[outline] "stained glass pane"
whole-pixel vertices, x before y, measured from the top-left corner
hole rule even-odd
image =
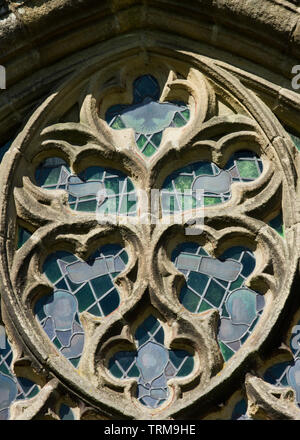
[[[140,151],[147,157],[151,157],[157,150],[161,143],[163,132],[167,127],[181,127],[187,124],[190,117],[190,111],[184,103],[178,102],[159,102],[160,92],[160,88],[156,79],[150,75],[143,75],[135,80],[133,84],[133,102],[129,105],[118,105],[109,108],[106,114],[106,120],[110,127],[115,129],[132,128],[135,132],[135,137],[136,143]]]
[[[137,199],[133,183],[129,178],[120,171],[107,168],[97,167],[90,167],[86,169],[77,176],[72,174],[66,162],[59,158],[50,158],[43,162],[36,170],[36,181],[38,185],[45,189],[51,190],[58,189],[62,189],[68,192],[69,196],[69,205],[74,211],[91,212],[95,212],[99,214],[112,214],[135,215]]]
[[[60,251],[49,256],[44,263],[44,273],[52,284],[54,289],[53,293],[40,299],[35,306],[35,313],[44,330],[50,339],[58,348],[64,356],[77,366],[83,349],[84,339],[84,333],[79,318],[79,313],[86,311],[96,316],[106,316],[114,311],[120,305],[120,295],[114,283],[114,277],[125,269],[126,264],[123,260],[128,261],[127,252],[120,246],[115,244],[104,246],[94,253],[86,262],[69,253]]]
[[[20,226],[18,226],[18,242],[17,247],[18,249],[22,247],[29,238],[31,237],[32,233],[25,229]]]
[[[282,213],[281,211],[276,217],[269,221],[269,225],[274,229],[277,231],[280,236],[284,237],[284,227]]]
[[[161,405],[169,397],[169,391],[167,385],[167,380],[174,377],[184,377],[188,375],[193,371],[194,365],[194,359],[189,353],[184,350],[167,350],[163,344],[164,340],[164,332],[160,323],[155,317],[151,315],[138,327],[135,336],[138,348],[137,352],[117,352],[110,360],[109,365],[109,369],[112,375],[120,379],[127,379],[131,377],[136,377],[138,381],[137,397],[140,402],[148,407],[155,408]]]
[[[161,201],[163,214],[171,214],[177,211],[184,211],[189,209],[217,204],[225,202],[231,198],[231,184],[236,181],[247,182],[255,180],[262,172],[263,168],[261,159],[252,152],[248,151],[241,151],[234,154],[227,163],[226,167],[222,171],[216,164],[209,162],[197,162],[189,165],[174,172],[166,178],[163,184],[161,194]]]
[[[0,325],[0,420],[5,420],[9,419],[10,413],[10,406],[15,401],[33,397],[39,392],[39,387],[33,382],[25,378],[15,376],[12,370],[12,350],[6,335],[4,327]]]
[[[293,353],[294,361],[282,362],[275,364],[268,368],[264,375],[264,380],[276,386],[282,387],[283,386],[289,386],[294,389],[295,393],[296,401],[300,408],[300,321],[293,328],[290,340],[290,345],[292,353]]]
[[[190,312],[199,313],[214,308],[218,309],[220,313],[220,322],[218,336],[221,350],[225,360],[229,359],[251,333],[263,310],[264,304],[264,297],[244,286],[247,278],[253,271],[255,267],[255,257],[249,249],[239,246],[230,248],[218,259],[210,257],[202,248],[195,243],[186,243],[178,246],[172,253],[172,260],[178,270],[184,274],[186,281],[180,292],[179,300]]]

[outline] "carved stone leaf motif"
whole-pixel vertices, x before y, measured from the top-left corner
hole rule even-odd
[[[100,70],[95,66],[86,66],[86,76],[69,80],[56,95],[49,98],[37,111],[16,143],[14,155],[6,158],[5,191],[0,201],[5,220],[1,229],[0,249],[4,297],[10,319],[15,323],[18,335],[37,361],[90,404],[104,413],[122,417],[143,418],[146,410],[148,418],[171,418],[204,409],[207,396],[218,400],[224,381],[234,381],[249,360],[261,350],[280,314],[288,296],[296,265],[290,244],[295,232],[295,220],[289,209],[295,198],[294,182],[286,163],[291,159],[273,139],[281,136],[280,126],[261,102],[225,70],[202,58],[201,63],[189,55],[183,55],[180,62],[153,53],[151,69],[160,87],[161,95],[144,95],[129,108],[136,90],[134,81],[139,71],[142,79],[145,72],[137,59],[134,69],[122,63]],[[250,308],[261,314],[257,323],[234,314],[236,289],[227,286],[226,301],[221,329],[222,339],[231,344],[235,342],[223,336],[239,325],[240,339],[252,327],[247,338],[228,362],[224,362],[218,338],[220,314],[217,307],[195,310],[183,306],[181,291],[185,285],[188,270],[206,277],[217,295],[223,282],[235,283],[245,267],[234,258],[222,260],[223,253],[234,246],[246,246],[255,257],[255,266],[237,287]],[[48,338],[36,319],[34,307],[44,298],[52,298],[54,285],[57,298],[64,299],[83,288],[92,288],[96,273],[104,277],[114,274],[113,287],[118,290],[119,304],[108,313],[94,313],[94,303],[81,308],[72,329],[60,327],[52,309],[43,304],[40,309],[45,315],[43,325],[53,337]],[[178,191],[191,190],[190,201],[196,189],[205,189],[200,208],[205,204],[203,234],[186,238],[186,227],[195,232],[199,219],[194,204],[180,210],[181,222],[167,223],[159,198],[156,202],[156,221],[149,224],[150,190],[163,188],[170,175],[177,203],[181,206]],[[50,329],[48,319],[52,320],[58,341],[70,341],[63,332],[71,331],[76,324],[85,337],[80,360],[75,369],[55,344],[54,329]],[[97,249],[112,244],[122,246],[128,255],[128,261],[117,269],[102,269],[111,262],[100,255],[90,260]],[[274,200],[282,200],[286,231],[285,241],[267,223],[266,210],[279,209]],[[174,265],[171,260],[174,249],[184,242],[194,243],[205,252],[202,257],[190,255],[188,264],[183,257]],[[119,192],[117,214],[107,203],[114,173],[132,189]],[[53,282],[44,269],[48,257],[56,252],[72,255],[73,263],[58,256],[50,270],[60,267],[60,277]],[[165,339],[157,341],[150,329],[143,344],[137,335],[152,315]],[[186,349],[194,362],[192,370],[180,375],[180,368],[172,357]],[[164,359],[155,376],[149,379],[144,359],[153,352]],[[79,123],[56,123],[72,106],[80,104]],[[16,229],[22,224],[32,232],[28,240],[16,251]],[[130,191],[134,192],[136,209],[131,217],[121,206],[121,201]],[[145,155],[144,145],[139,149],[141,134],[155,148]],[[176,127],[173,119],[188,109],[190,117]],[[158,117],[146,122],[147,112],[144,107],[148,104]],[[268,305],[262,313],[263,302],[255,299],[258,291]],[[143,400],[142,388],[150,394]],[[152,137],[160,132],[157,144]],[[113,79],[110,71],[120,72]],[[123,361],[117,364],[119,352]],[[107,206],[106,212],[96,209]],[[128,358],[132,362],[125,368]]]

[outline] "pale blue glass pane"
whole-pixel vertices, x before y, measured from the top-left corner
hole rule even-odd
[[[114,287],[114,279],[126,266],[124,260],[128,261],[127,253],[120,245],[114,244],[104,246],[91,255],[87,261],[83,261],[74,255],[63,251],[56,252],[48,257],[44,264],[44,273],[52,284],[54,289],[53,293],[40,299],[35,306],[35,313],[46,333],[50,339],[67,359],[77,366],[83,349],[84,339],[84,333],[79,320],[79,312],[87,311],[96,316],[105,316],[113,312],[120,305],[120,298],[118,290]]]
[[[265,302],[263,297],[257,293],[245,287],[246,278],[253,272],[255,265],[255,257],[249,249],[241,246],[237,246],[230,248],[218,259],[211,257],[196,243],[184,243],[176,247],[172,254],[172,260],[178,270],[182,272],[186,279],[186,284],[182,287],[179,297],[180,302],[191,312],[198,313],[214,308],[219,310],[221,320],[218,335],[221,350],[226,361],[236,352],[252,332],[263,310]]]
[[[195,180],[192,186],[192,190],[194,191],[198,189],[202,189],[207,192],[219,194],[226,193],[230,191],[231,181],[231,177],[229,173],[225,171],[220,171],[220,173],[214,176],[198,176]]]

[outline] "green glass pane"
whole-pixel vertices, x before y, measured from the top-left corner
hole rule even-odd
[[[79,364],[80,358],[76,358],[72,359],[69,359],[69,360],[74,367],[77,368],[78,364]]]
[[[152,334],[157,330],[160,325],[160,324],[156,318],[154,316],[150,315],[144,322],[141,327]]]
[[[53,168],[43,169],[40,176],[40,184],[44,186],[47,185],[55,185],[58,183],[61,171],[61,167],[56,167],[58,168]]]
[[[49,263],[47,260],[44,266],[45,273],[48,279],[54,284],[56,283],[59,278],[61,278],[62,275],[60,270],[56,263],[56,262],[50,260]]]
[[[238,160],[236,162],[241,178],[252,179],[254,179],[260,176],[260,172],[255,162],[256,161]]]
[[[115,289],[108,295],[100,301],[101,307],[103,311],[105,316],[106,316],[114,311],[119,306],[120,302],[118,291]]]
[[[253,271],[255,267],[256,263],[254,258],[250,255],[247,253],[245,253],[241,261],[241,262],[243,266],[242,272],[241,272],[244,277],[248,277]]]
[[[162,134],[164,133],[160,132],[159,133],[155,133],[151,138],[151,142],[157,147],[159,147],[160,144],[162,139]]]
[[[228,347],[221,341],[219,341],[219,345],[224,359],[226,361],[230,359],[233,356],[234,352],[233,350],[232,350]]]
[[[3,362],[0,366],[0,372],[1,372],[7,375],[11,376],[11,373],[7,368]]]
[[[115,362],[111,362],[109,368],[110,373],[117,378],[122,378],[123,374],[121,370],[119,368]]]
[[[138,148],[142,150],[145,145],[147,142],[147,138],[143,135],[141,134],[136,142],[138,147]]]
[[[191,189],[193,181],[194,180],[192,176],[178,176],[175,181],[175,185],[177,190],[184,192],[184,190],[188,190]]]
[[[113,193],[115,194],[119,194],[123,187],[123,183],[125,181],[120,179],[115,178],[111,178],[109,179],[105,179],[105,186],[108,191],[108,193],[109,195]]]
[[[205,300],[202,300],[202,301],[198,310],[198,313],[204,312],[204,311],[212,309],[212,306],[208,304]]]
[[[17,246],[19,250],[31,236],[33,234],[19,226],[18,229],[18,244]]]
[[[61,343],[60,342],[56,337],[53,341],[54,344],[58,349],[62,347]]]
[[[120,258],[122,259],[125,264],[127,264],[129,260],[128,259],[128,255],[125,250],[124,252],[123,250],[123,252],[119,254]]]
[[[98,317],[102,316],[101,310],[100,309],[97,303],[96,305],[95,305],[87,311],[91,314]]]
[[[212,164],[208,162],[199,162],[195,164],[195,172],[196,176],[207,174],[208,175],[213,175]]]
[[[28,396],[27,398],[31,398],[35,396],[39,393],[39,389],[38,386],[35,386]]]
[[[223,304],[222,309],[222,311],[221,316],[224,317],[230,317],[227,311],[225,304]]]
[[[94,212],[95,212],[97,206],[97,202],[96,200],[93,200],[84,202],[79,201],[77,208],[77,211]]]
[[[189,120],[190,116],[190,111],[191,110],[187,109],[183,111],[182,110],[181,115],[183,115],[187,121]]]
[[[204,204],[205,206],[217,204],[222,203],[222,199],[219,197],[209,197],[205,196],[204,199]]]
[[[181,127],[185,125],[186,125],[186,120],[182,117],[181,117],[180,113],[177,112],[174,117],[173,119],[173,123],[174,123],[176,127]]]
[[[178,377],[184,377],[188,375],[193,371],[194,365],[194,361],[193,357],[189,356],[185,361],[183,365],[180,369],[177,374]]]
[[[196,272],[191,272],[188,278],[188,280],[187,282],[189,287],[190,287],[200,294],[202,294],[206,286],[209,279],[209,277],[203,274],[195,273]]]
[[[78,306],[79,312],[82,312],[88,308],[95,300],[91,289],[88,283],[87,283],[76,293],[76,297],[78,302]]]
[[[232,282],[230,286],[230,290],[233,290],[238,288],[242,286],[245,281],[241,276],[239,276],[236,281]]]
[[[290,136],[298,150],[300,151],[300,138],[290,133],[289,134]]]
[[[115,120],[111,126],[114,129],[122,129],[126,128],[126,127],[121,118],[118,115]]]
[[[170,350],[169,355],[170,360],[175,367],[175,368],[179,368],[179,367],[182,363],[188,354],[186,351],[182,350]]]
[[[139,377],[140,373],[137,367],[136,366],[135,364],[130,370],[128,373],[128,377]]]
[[[225,293],[225,289],[212,280],[211,281],[205,295],[205,299],[209,301],[211,303],[217,308],[220,304],[223,298]]]
[[[180,296],[180,302],[185,308],[191,312],[196,312],[200,299],[200,298],[185,286],[181,289]]]
[[[133,192],[134,190],[134,186],[131,180],[128,178],[127,181],[127,192]]]
[[[103,178],[103,168],[97,167],[88,167],[84,172],[79,175],[79,177],[84,179],[85,181],[94,180],[100,180],[100,182]]]
[[[269,222],[269,225],[274,229],[275,229],[280,236],[284,237],[284,227],[283,222],[282,213],[281,213],[278,215],[273,219]]]
[[[108,291],[113,287],[113,284],[109,276],[107,275],[103,276],[102,276],[91,281],[95,294],[96,294],[97,298],[100,298]]]
[[[149,143],[145,149],[144,148],[143,154],[148,157],[152,156],[156,151],[156,149],[150,144]]]

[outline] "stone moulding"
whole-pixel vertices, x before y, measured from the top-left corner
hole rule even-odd
[[[298,255],[294,245],[299,236],[299,221],[295,148],[281,125],[266,105],[234,76],[212,60],[183,50],[172,50],[167,43],[159,47],[147,47],[146,55],[130,45],[123,51],[112,50],[84,64],[79,72],[66,79],[35,111],[5,157],[1,166],[0,195],[1,222],[0,235],[0,271],[2,283],[2,300],[6,318],[5,323],[41,374],[56,377],[67,390],[107,416],[118,418],[155,419],[184,418],[202,414],[236,383],[242,384],[248,368],[255,369],[277,323],[281,319],[292,291],[291,287],[298,268]],[[65,192],[44,190],[36,185],[34,177],[35,169],[45,158],[62,157],[76,174],[91,165],[115,167],[129,176],[137,189],[143,189],[149,194],[152,188],[159,188],[168,174],[195,160],[210,160],[222,168],[233,152],[250,148],[263,159],[263,174],[253,182],[233,184],[231,199],[223,205],[205,208],[203,234],[192,238],[213,257],[218,258],[227,247],[243,244],[249,247],[256,256],[256,268],[248,281],[248,286],[264,294],[266,305],[261,318],[250,337],[232,358],[224,363],[217,340],[218,312],[214,310],[193,315],[180,304],[178,297],[184,276],[171,264],[170,255],[177,244],[185,240],[185,225],[167,225],[160,221],[155,225],[126,224],[116,226],[109,215],[101,225],[93,213],[71,212]],[[129,256],[128,267],[115,279],[121,295],[121,306],[108,316],[99,318],[84,311],[80,317],[85,334],[85,343],[78,369],[74,368],[54,347],[35,319],[33,311],[34,305],[41,296],[51,292],[51,285],[42,273],[42,264],[51,252],[61,250],[71,252],[84,260],[97,248],[108,243],[122,243]],[[141,319],[151,313],[155,315],[165,329],[167,349],[188,347],[195,360],[194,371],[185,378],[173,378],[168,384],[170,392],[167,401],[155,411],[136,402],[134,380],[121,381],[112,377],[107,368],[108,358],[121,348],[135,350],[134,333]],[[133,129],[113,130],[104,121],[105,110],[116,103],[129,103],[130,85],[135,77],[145,73],[156,75],[161,86],[161,102],[182,98],[189,106],[191,118],[183,128],[166,128],[159,149],[150,160],[144,158],[134,146]],[[286,234],[283,240],[265,221],[265,208],[276,211],[281,205]],[[21,220],[33,234],[20,249],[16,249],[17,222]],[[75,107],[77,122],[65,121]],[[250,396],[256,396],[260,389],[258,385]],[[191,210],[190,219],[195,219]]]

